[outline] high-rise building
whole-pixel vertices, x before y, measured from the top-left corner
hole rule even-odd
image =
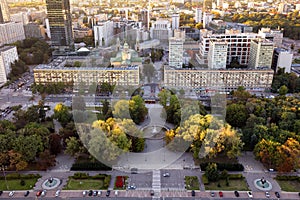
[[[9,9],[7,3],[7,1],[5,0],[0,0],[0,23],[2,23],[9,22],[10,20],[10,16]]]
[[[256,33],[241,33],[238,31],[227,30],[226,29],[225,34],[213,34],[212,31],[208,31],[207,29],[201,29],[200,32],[200,44],[199,49],[200,47],[199,55],[195,55],[197,60],[200,64],[207,64],[207,57],[209,49],[209,43],[211,39],[221,39],[227,42],[228,46],[227,57],[227,65],[229,65],[230,64],[232,60],[236,60],[242,65],[248,65],[248,61],[249,57],[251,40],[258,37]]]
[[[70,4],[69,0],[46,0],[47,7],[47,11],[50,28],[52,45],[57,47],[64,46],[68,46],[69,48],[73,48],[74,43],[72,27],[72,24],[70,8]]]
[[[195,19],[196,23],[202,22],[202,12],[201,8],[196,8],[195,13]]]
[[[169,40],[169,66],[171,66],[177,68],[182,68],[183,60],[183,54],[184,32],[177,31],[174,33],[176,33],[174,37],[170,37]]]
[[[20,22],[10,22],[6,23],[0,24],[0,46],[4,46],[2,45],[13,43],[19,40],[24,40],[25,38],[24,28],[22,23]]]
[[[180,18],[179,14],[173,14],[172,17],[172,30],[178,29],[179,28],[179,24]]]
[[[205,12],[203,14],[203,28],[207,28],[205,27],[211,22],[213,18],[213,14]]]
[[[249,68],[253,68],[255,69],[264,67],[269,68],[271,68],[273,54],[274,46],[273,42],[270,41],[262,38],[258,38],[251,41],[250,55],[249,58],[249,65],[248,63]]]
[[[113,29],[114,25],[113,21],[112,21],[108,20],[110,21],[98,22],[98,24],[93,27],[94,33],[95,47],[102,46],[108,45],[113,36]]]
[[[139,21],[142,21],[142,25],[146,28],[147,31],[149,28],[149,10],[145,9],[142,9],[140,14],[139,17]]]
[[[10,73],[11,69],[11,65],[14,61],[18,60],[18,56],[17,49],[15,46],[5,46],[1,48],[0,49],[0,85],[5,84],[3,83],[7,82],[7,75]]]
[[[275,48],[274,50],[272,62],[272,69],[276,71],[278,71],[279,68],[283,68],[285,73],[290,73],[291,71],[291,67],[293,59],[293,53],[284,49],[279,48]]]
[[[211,40],[208,54],[208,65],[209,69],[224,69],[226,68],[227,50],[228,46],[226,42],[221,40]]]

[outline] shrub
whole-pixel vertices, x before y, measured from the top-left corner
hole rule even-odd
[[[204,185],[208,185],[209,183],[209,181],[206,175],[204,173],[202,176],[202,181]]]
[[[241,174],[228,174],[228,178],[231,179],[244,179],[243,175]]]
[[[220,174],[220,179],[226,179],[228,177],[228,173],[227,170],[223,170]]]
[[[221,187],[221,184],[219,183],[218,182],[217,187]]]
[[[20,184],[21,186],[25,186],[26,183],[25,183],[24,179],[21,179]]]
[[[296,176],[276,176],[276,179],[279,180],[286,180],[295,181],[296,180],[300,182],[300,177]]]
[[[217,165],[217,169],[220,171],[226,170],[229,171],[243,171],[244,169],[243,165],[238,163],[216,163]],[[206,166],[207,167],[209,163],[205,162],[200,164],[201,170],[206,170]]]
[[[71,168],[71,170],[75,171],[88,170],[111,170],[111,167],[109,167],[99,162],[85,162],[81,163],[74,163]]]
[[[72,177],[72,178],[77,179],[88,179],[89,178],[89,174],[88,173],[84,173],[78,172],[76,174],[75,172],[73,176]]]

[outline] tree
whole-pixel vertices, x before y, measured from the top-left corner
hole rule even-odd
[[[215,163],[209,163],[205,170],[205,174],[209,181],[213,181],[214,182],[218,180],[219,180],[219,173],[217,168],[217,164]]]
[[[64,126],[71,120],[71,116],[69,112],[67,107],[61,103],[59,103],[55,106],[54,111],[54,119],[56,119]]]
[[[279,94],[279,95],[283,96],[287,94],[288,92],[288,88],[284,85],[280,87],[278,92]]]
[[[50,153],[56,155],[60,153],[61,151],[61,139],[60,135],[59,135],[55,133],[53,135],[52,133],[49,137],[49,147]]]
[[[66,146],[67,144],[65,152],[70,155],[73,156],[80,152],[81,146],[80,142],[79,141],[76,137],[69,137],[71,138],[67,138],[66,141]]]
[[[226,111],[226,121],[231,125],[234,127],[243,127],[246,123],[247,117],[248,119],[248,114],[245,105],[241,104],[231,104],[227,106]]]
[[[148,109],[146,108],[145,103],[141,96],[137,95],[135,96],[133,96],[131,100],[129,102],[129,109],[131,116],[133,120],[136,124],[139,124],[144,121],[145,117],[148,113]]]

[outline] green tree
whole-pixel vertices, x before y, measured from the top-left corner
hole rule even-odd
[[[67,144],[65,152],[70,155],[73,156],[80,152],[81,146],[80,141],[75,137],[69,137],[71,138],[67,138],[66,141],[66,146]]]
[[[278,92],[279,94],[279,95],[283,96],[287,94],[288,92],[288,88],[284,85],[280,87]]]
[[[137,95],[135,96],[133,96],[131,100],[129,102],[129,109],[131,116],[133,120],[136,124],[139,124],[144,121],[145,117],[148,113],[148,109],[146,108],[145,103],[141,96]]]
[[[215,163],[209,163],[205,170],[205,174],[209,181],[213,181],[214,182],[218,180],[219,180],[219,173],[217,168],[217,164]]]
[[[245,105],[241,104],[231,104],[227,106],[226,111],[226,121],[231,125],[235,127],[241,127],[245,126],[248,115]]]

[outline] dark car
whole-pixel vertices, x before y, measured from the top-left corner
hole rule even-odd
[[[96,191],[93,191],[93,196],[97,196],[98,192],[99,191],[94,190]]]
[[[234,191],[235,196],[238,197],[239,197],[239,192],[238,191]]]
[[[3,193],[3,191],[0,191],[0,197]]]
[[[28,196],[30,192],[28,191],[27,190],[24,194],[24,197],[27,197]]]
[[[110,195],[110,192],[112,191],[108,190],[107,189],[106,196],[107,197],[111,196]]]
[[[154,190],[151,190],[150,193],[151,196],[154,196]]]
[[[191,192],[192,197],[193,196],[195,196],[195,191],[193,189]]]
[[[275,196],[278,198],[280,198],[280,193],[279,192],[275,192]]]
[[[94,191],[90,190],[89,189],[88,196],[92,196],[93,194],[93,192]]]

